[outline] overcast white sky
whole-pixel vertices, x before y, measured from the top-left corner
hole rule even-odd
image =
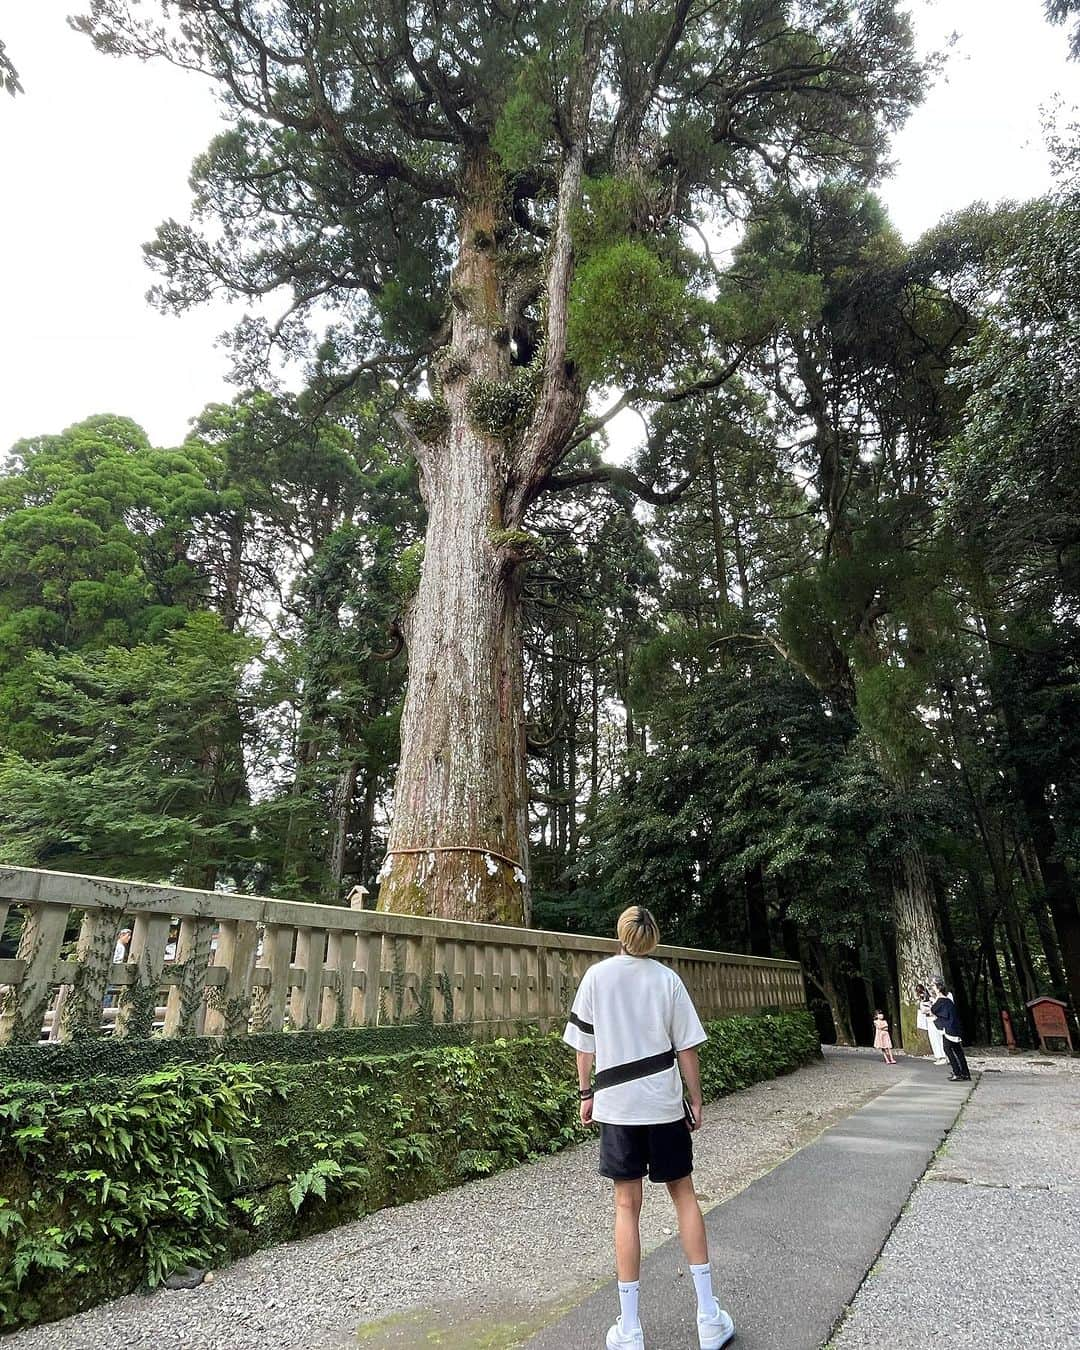
[[[216,108],[208,86],[197,77],[164,67],[102,57],[64,22],[79,0],[1,0],[0,34],[20,71],[26,95],[0,102],[0,156],[4,201],[0,214],[3,320],[0,324],[0,455],[19,437],[55,431],[96,412],[133,416],[160,446],[179,442],[190,420],[208,401],[230,397],[225,358],[214,340],[240,313],[222,306],[176,318],[159,315],[143,298],[151,279],[140,250],[161,219],[187,216],[189,165],[217,128]],[[912,239],[945,214],[978,199],[1025,198],[1045,190],[1049,175],[1039,127],[1039,107],[1059,94],[1070,104],[1080,98],[1080,67],[1066,62],[1066,33],[1044,24],[1041,0],[912,0],[922,46],[936,50],[953,30],[961,35],[944,76],[895,143],[896,172],[883,191],[893,218],[905,236]]]

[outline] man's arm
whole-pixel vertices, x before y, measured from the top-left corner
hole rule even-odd
[[[593,1052],[578,1051],[576,1056],[579,1086],[579,1092],[592,1091],[592,1069],[595,1056]],[[580,1109],[580,1117],[582,1125],[586,1126],[592,1123],[593,1097],[581,1098]]]
[[[680,1070],[696,1121],[696,1128],[702,1127],[703,1109],[699,1058],[696,1046],[678,1052],[677,1056]]]

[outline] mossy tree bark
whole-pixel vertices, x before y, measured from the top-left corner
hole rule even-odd
[[[903,851],[893,879],[893,902],[896,942],[900,1020],[898,1043],[910,1054],[929,1055],[930,1047],[928,1035],[917,1027],[918,1002],[915,993],[915,984],[928,981],[941,971],[941,950],[932,886],[922,849],[910,843]]]
[[[441,360],[442,383],[428,412],[430,425],[413,427],[428,521],[419,586],[403,617],[410,672],[402,720],[402,755],[395,787],[392,828],[379,896],[380,910],[521,924],[529,914],[520,581],[523,536],[506,528],[505,513],[513,430],[526,395],[511,382],[508,308],[513,305],[512,270],[506,267],[496,240],[504,226],[499,177],[482,156],[468,168],[454,279],[451,340]]]
[[[581,199],[583,141],[595,76],[596,52],[587,48],[574,105],[580,136],[567,150],[559,183],[558,203],[543,278],[503,247],[514,228],[506,181],[489,151],[480,147],[465,164],[458,255],[451,287],[451,337],[437,364],[438,384],[431,402],[415,406],[406,428],[418,461],[428,520],[419,585],[403,619],[410,674],[402,720],[402,754],[395,787],[393,821],[378,899],[380,910],[514,924],[527,923],[530,917],[521,601],[522,573],[532,542],[522,526],[526,511],[564,451],[584,408],[584,393],[566,356],[567,309],[574,262],[569,222]],[[545,318],[542,347],[525,368],[513,341],[524,309],[543,292]]]

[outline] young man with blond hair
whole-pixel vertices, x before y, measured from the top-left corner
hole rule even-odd
[[[619,953],[592,966],[585,974],[575,997],[563,1039],[576,1050],[583,1125],[601,1125],[600,1174],[614,1181],[616,1265],[621,1313],[606,1335],[607,1350],[643,1350],[645,1343],[638,1310],[641,1253],[639,1223],[644,1177],[667,1186],[676,1209],[681,1243],[693,1278],[698,1304],[697,1327],[701,1350],[719,1350],[734,1338],[734,1324],[714,1297],[704,1222],[692,1182],[692,1129],[701,1128],[702,1098],[697,1047],[708,1039],[685,986],[674,971],[649,956],[659,943],[657,922],[646,908],[633,905],[618,918]],[[690,1107],[684,1106],[684,1084]]]

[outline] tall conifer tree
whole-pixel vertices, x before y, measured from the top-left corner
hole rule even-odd
[[[382,380],[404,395],[396,415],[419,466],[428,519],[422,575],[402,619],[410,666],[393,826],[380,903],[388,909],[517,922],[529,914],[521,641],[521,577],[531,549],[525,515],[570,451],[599,429],[589,392],[618,387],[617,405],[651,411],[723,385],[778,314],[800,308],[807,296],[780,272],[754,293],[710,268],[689,227],[722,230],[776,183],[828,175],[874,178],[891,129],[903,119],[923,84],[907,20],[894,0],[721,0],[579,0],[486,6],[377,0],[160,0],[158,5],[94,0],[78,24],[107,52],[160,57],[208,75],[219,85],[231,124],[194,166],[195,225],[164,223],[148,253],[164,276],[157,293],[165,308],[183,309],[220,292],[252,298],[288,291],[288,316],[272,331],[244,323],[237,343],[248,366],[263,341],[309,357],[315,394]]]

